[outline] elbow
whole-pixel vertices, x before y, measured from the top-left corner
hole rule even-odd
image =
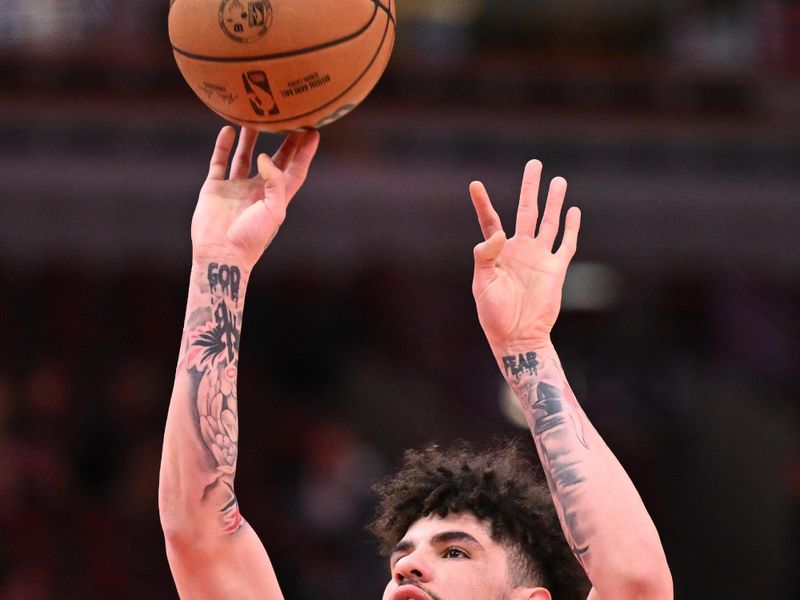
[[[159,480],[158,503],[160,523],[166,540],[178,541],[182,538],[191,536],[190,530],[192,521],[191,512],[186,502],[186,496],[181,487],[163,477]]]
[[[229,533],[234,522],[238,527],[243,521],[238,511],[238,502],[233,504],[235,511],[230,514],[222,511],[218,508],[230,503],[230,497],[214,497],[214,486],[203,488],[195,484],[188,489],[195,491],[191,494],[181,482],[171,484],[171,480],[162,478],[159,484],[159,494],[158,499],[160,523],[167,546],[175,550],[198,552],[204,544],[217,538],[222,534]],[[222,486],[231,493],[233,488]]]
[[[184,537],[188,537],[187,518],[181,516],[168,501],[159,498],[159,515],[162,531],[166,540],[171,541],[177,541]]]
[[[674,596],[672,576],[666,560],[663,556],[658,559],[641,562],[619,578],[621,590],[616,594],[609,596],[629,600],[673,600]]]
[[[616,600],[674,600],[672,576],[661,544],[637,544],[635,553],[620,549],[616,552],[610,550],[603,555],[604,560],[593,560],[587,573],[599,598],[612,598]]]
[[[201,514],[192,514],[182,509],[178,509],[167,501],[159,498],[159,510],[160,522],[164,539],[168,548],[174,551],[188,551],[192,548],[197,546],[199,541],[203,539],[205,529],[201,527],[202,521]]]

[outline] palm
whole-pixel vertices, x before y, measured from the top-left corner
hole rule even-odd
[[[264,198],[264,182],[260,177],[256,176],[244,179],[233,179],[221,181],[207,181],[203,186],[200,193],[200,201],[204,210],[208,209],[213,216],[224,217],[226,213],[237,215],[248,206],[254,202]],[[219,202],[228,205],[225,210],[219,210]],[[229,211],[227,208],[234,209]]]
[[[318,134],[314,132],[291,133],[271,160],[265,154],[258,157],[258,175],[249,177],[252,166],[252,155],[257,135],[255,131],[243,129],[232,161],[229,178],[224,178],[235,135],[234,129],[225,127],[219,135],[212,158],[208,177],[202,188],[192,222],[192,238],[195,257],[203,258],[206,254],[218,256],[222,253],[243,260],[246,268],[251,268],[269,244],[283,222],[288,204],[303,183],[318,144]]]
[[[559,313],[564,275],[559,263],[543,244],[533,239],[514,237],[506,243],[496,260],[496,278],[488,283],[476,300],[480,320],[490,337],[496,339],[528,340],[545,338],[549,335]]]
[[[247,208],[256,202],[264,199],[264,181],[259,177],[253,177],[248,179],[208,180],[202,187],[192,222],[192,237],[196,246],[203,245],[219,246],[227,242],[232,225],[243,218],[243,214]],[[276,230],[280,223],[275,223],[274,227]]]
[[[473,288],[480,321],[490,343],[500,345],[535,344],[548,340],[560,309],[562,290],[568,264],[575,251],[580,213],[572,208],[567,215],[565,234],[561,247],[555,253],[551,251],[558,228],[561,209],[566,189],[564,179],[556,179],[551,187],[539,232],[534,235],[537,218],[536,198],[541,170],[541,164],[533,160],[526,168],[522,189],[515,236],[506,241],[500,222],[482,185],[475,182],[470,189],[481,226],[486,240],[475,248],[476,265]]]

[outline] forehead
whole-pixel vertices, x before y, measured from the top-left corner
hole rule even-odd
[[[491,539],[489,524],[480,520],[471,513],[451,513],[444,517],[432,515],[418,519],[408,529],[402,540],[417,543],[423,542],[442,532],[449,531],[462,531],[472,536],[487,549],[495,547],[500,548],[499,544]]]

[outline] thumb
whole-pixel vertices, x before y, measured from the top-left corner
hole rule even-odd
[[[254,262],[271,242],[286,217],[286,209],[285,180],[284,175],[264,153],[258,157],[258,171],[260,176],[264,181],[264,198],[256,201],[246,208],[242,212],[231,225],[228,231],[228,238],[245,252]]]
[[[288,203],[286,196],[286,178],[284,172],[276,166],[267,154],[262,153],[258,156],[257,163],[259,176],[264,180],[264,202],[271,208],[284,211]]]
[[[474,251],[475,268],[474,272],[473,289],[477,294],[490,282],[494,279],[496,259],[502,250],[506,242],[506,237],[504,231],[500,230],[494,232],[489,238],[475,246]]]

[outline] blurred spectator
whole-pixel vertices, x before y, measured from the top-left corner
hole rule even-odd
[[[15,47],[28,51],[44,54],[57,53],[75,43],[84,41],[89,34],[109,24],[109,13],[113,0],[5,0],[0,10],[0,45]]]
[[[297,254],[293,271],[274,261],[250,283],[258,309],[249,313],[241,373],[242,457],[237,483],[243,511],[272,551],[288,599],[304,600],[322,595],[379,598],[387,571],[362,527],[371,511],[369,485],[410,446],[459,437],[482,439],[516,432],[497,409],[497,372],[478,327],[464,269],[476,229],[467,234],[442,198],[468,167],[481,177],[536,151],[570,177],[586,216],[586,247],[627,265],[622,304],[613,309],[565,312],[557,336],[579,397],[632,476],[662,533],[680,598],[695,599],[762,597],[789,600],[800,585],[794,541],[800,531],[800,463],[797,439],[800,340],[795,216],[800,4],[795,0],[651,0],[543,2],[524,0],[399,0],[397,54],[362,121],[343,121],[326,139],[317,199],[291,210],[326,210],[318,221],[361,257],[331,266]],[[207,120],[174,65],[166,33],[168,0],[0,0],[0,133],[3,245],[0,272],[0,600],[175,598],[159,527],[156,497],[160,445],[181,328],[192,197],[205,168],[206,143],[218,121]],[[395,173],[396,195],[342,204],[325,184],[351,178],[336,189],[349,189]],[[399,256],[444,222],[434,248],[456,248],[466,260],[461,266]],[[324,256],[329,248],[314,237],[310,219],[296,221],[295,239]],[[376,224],[414,234],[393,248]],[[717,258],[681,252],[696,237]],[[275,248],[289,256],[296,248],[286,236]],[[406,224],[392,221],[396,205],[409,212]],[[373,205],[361,222],[353,207]]]
[[[440,0],[433,2],[422,0],[406,0],[398,5],[398,19],[401,23],[404,34],[398,38],[398,48],[400,60],[419,62],[442,66],[461,63],[474,52],[473,28],[482,9],[483,0]]]

